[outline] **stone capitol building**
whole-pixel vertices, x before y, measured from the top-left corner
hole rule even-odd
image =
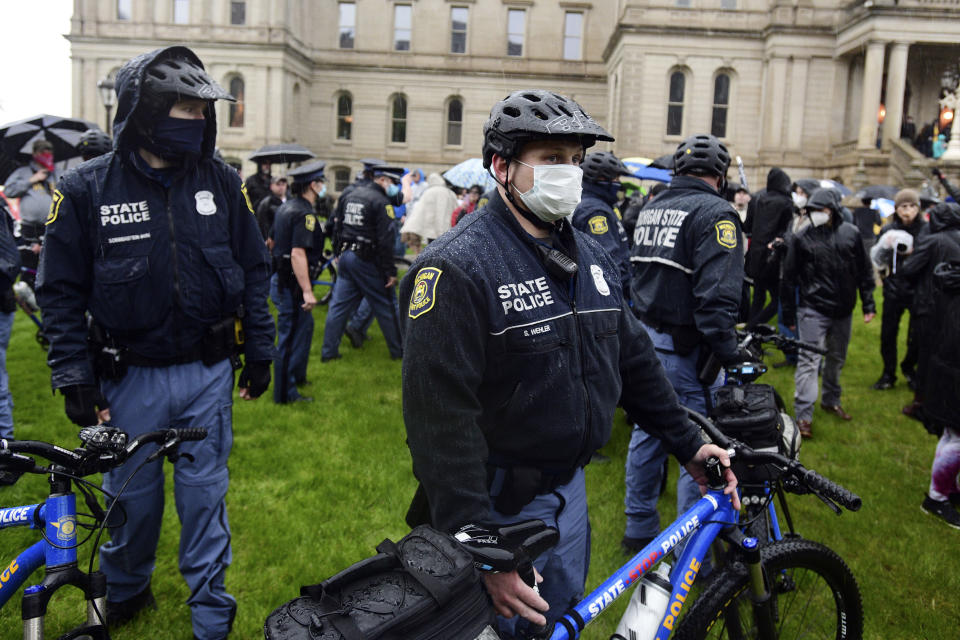
[[[218,102],[219,146],[224,157],[243,159],[245,176],[255,169],[246,156],[265,143],[297,142],[325,159],[331,189],[338,192],[353,178],[363,157],[379,157],[399,165],[439,171],[481,153],[481,127],[494,103],[516,88],[550,88],[574,98],[618,139],[607,147],[621,157],[656,157],[672,151],[684,136],[711,131],[742,157],[752,190],[764,186],[767,169],[779,165],[794,177],[836,178],[851,186],[873,183],[920,185],[934,164],[899,135],[908,116],[919,133],[929,123],[948,128],[953,113],[938,103],[945,91],[956,87],[960,66],[960,4],[953,0],[75,0],[71,26],[73,115],[106,125],[97,82],[113,76],[124,61],[143,51],[181,43],[195,49],[213,77],[238,98],[237,104]],[[956,179],[960,162],[940,163]]]

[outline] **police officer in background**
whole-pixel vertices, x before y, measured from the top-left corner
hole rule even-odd
[[[668,189],[640,210],[635,228],[632,255],[631,299],[635,313],[642,321],[682,405],[705,415],[711,403],[712,393],[723,381],[721,366],[754,359],[738,349],[735,326],[739,310],[744,273],[742,243],[739,218],[732,205],[722,197],[730,155],[725,146],[712,135],[694,135],[684,140],[675,151],[675,175]],[[639,550],[659,533],[659,517],[656,508],[665,454],[660,442],[645,431],[643,423],[633,429],[626,465],[626,508],[627,522],[623,545],[629,551]],[[678,512],[682,513],[699,498],[699,491],[688,473],[683,469],[678,480]],[[716,365],[706,372],[711,353]]]
[[[339,347],[348,320],[365,298],[371,306],[386,341],[392,359],[399,359],[402,355],[394,287],[397,281],[397,271],[393,256],[396,227],[394,209],[391,203],[401,192],[402,168],[379,165],[371,168],[372,182],[358,186],[345,196],[341,197],[343,217],[335,234],[335,253],[339,256],[337,280],[327,314],[321,358],[323,362],[340,358]]]
[[[274,402],[279,403],[311,401],[297,391],[297,385],[306,382],[306,372],[314,325],[312,310],[317,304],[309,272],[309,257],[314,252],[318,240],[322,250],[322,235],[317,236],[320,226],[314,212],[314,204],[326,191],[323,161],[315,161],[290,171],[289,175],[293,181],[291,189],[293,197],[278,208],[275,214],[272,253],[276,273],[271,277],[270,294],[277,311],[278,350],[275,364]]]
[[[621,221],[620,211],[616,207],[618,191],[622,188],[618,177],[632,173],[611,151],[589,153],[580,165],[583,172],[583,194],[580,202],[573,214],[572,222],[574,227],[590,235],[606,250],[617,265],[625,297],[629,298],[630,266],[630,254],[627,236]]]
[[[67,417],[82,427],[111,419],[134,437],[144,432],[173,426],[207,428],[206,440],[181,444],[184,455],[174,465],[175,497],[181,524],[179,567],[189,587],[193,635],[202,640],[226,638],[236,612],[236,601],[224,588],[224,575],[232,557],[225,501],[228,484],[227,460],[232,446],[231,404],[235,369],[241,349],[247,361],[238,381],[241,398],[257,398],[269,385],[275,331],[266,301],[269,273],[268,257],[237,173],[213,156],[217,128],[213,101],[232,98],[207,75],[199,58],[187,47],[173,46],[134,57],[117,72],[116,150],[71,170],[59,183],[49,216],[38,281],[38,299],[42,307],[53,386],[64,394]],[[104,487],[113,494],[126,487],[120,500],[124,521],[110,528],[112,540],[101,548],[101,567],[107,578],[107,619],[112,628],[130,619],[142,608],[156,605],[150,588],[164,505],[164,476],[160,460],[150,462],[125,484],[149,452],[143,452],[105,476]],[[85,313],[93,315],[89,329]]]
[[[107,134],[98,129],[89,129],[81,135],[80,139],[77,145],[77,150],[80,151],[82,159],[86,161],[107,153],[112,150],[112,140]]]
[[[609,437],[617,402],[661,437],[667,447],[702,477],[702,462],[708,454],[727,457],[716,445],[705,445],[685,416],[641,327],[624,304],[617,267],[605,251],[566,221],[581,199],[581,159],[587,146],[613,138],[575,102],[549,91],[531,90],[515,92],[494,106],[484,128],[483,159],[500,186],[487,205],[425,248],[402,282],[401,301],[404,317],[403,409],[414,471],[421,485],[406,519],[411,526],[425,522],[450,533],[470,523],[484,528],[538,517],[559,530],[560,542],[534,562],[543,579],[539,595],[513,572],[483,574],[497,612],[506,619],[520,616],[535,624],[553,623],[583,592],[589,556],[589,529],[583,467]],[[515,620],[501,619],[501,637],[513,637]],[[736,483],[728,471],[729,493]]]

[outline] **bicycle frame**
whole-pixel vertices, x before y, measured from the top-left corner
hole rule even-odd
[[[550,640],[576,640],[584,628],[637,581],[684,540],[688,541],[670,575],[672,590],[666,613],[657,631],[656,640],[666,640],[670,635],[712,543],[726,525],[738,519],[729,497],[718,490],[709,490],[697,503],[667,527],[648,545],[560,619],[556,624]]]

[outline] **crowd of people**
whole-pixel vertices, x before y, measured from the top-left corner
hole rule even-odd
[[[335,202],[328,192],[324,161],[315,159],[276,177],[266,162],[244,181],[215,155],[215,101],[234,99],[207,75],[193,51],[176,45],[134,57],[116,74],[118,104],[113,143],[99,131],[84,137],[85,163],[59,176],[49,142],[36,141],[31,162],[7,179],[5,194],[20,199],[19,238],[8,214],[0,228],[0,346],[5,354],[17,301],[12,285],[21,271],[41,310],[53,387],[63,394],[67,417],[80,426],[117,419],[136,434],[169,425],[204,425],[211,434],[202,442],[185,444],[174,473],[181,526],[180,569],[189,586],[194,638],[226,638],[237,611],[223,583],[232,552],[226,508],[234,378],[242,399],[254,400],[272,385],[275,404],[302,403],[314,330],[314,279],[326,263],[337,267],[324,327],[321,362],[338,361],[343,336],[358,349],[376,318],[391,358],[402,361],[403,416],[418,488],[406,520],[452,533],[538,517],[561,532],[558,545],[535,561],[544,583],[538,591],[514,573],[483,575],[505,639],[520,633],[519,627],[552,624],[583,594],[590,552],[584,467],[610,437],[615,409],[622,407],[633,426],[626,467],[624,548],[635,553],[660,531],[657,503],[667,453],[682,463],[676,499],[681,512],[698,500],[709,455],[730,466],[726,452],[702,440],[683,407],[707,414],[727,367],[756,358],[738,345],[736,328],[771,323],[828,353],[788,352],[775,366],[795,366],[794,410],[799,432],[811,439],[816,398],[826,413],[848,421],[840,386],[858,296],[864,323],[875,318],[874,287],[883,282],[880,392],[897,384],[899,325],[908,310],[907,351],[898,368],[916,395],[903,411],[940,437],[923,508],[958,528],[960,334],[951,320],[960,308],[960,206],[904,188],[894,196],[894,213],[885,223],[868,200],[851,213],[837,190],[772,167],[759,193],[727,180],[732,156],[714,135],[690,135],[675,149],[672,182],[628,195],[621,180],[632,173],[613,152],[587,150],[615,138],[570,98],[543,90],[516,91],[494,105],[483,131],[483,163],[496,185],[455,188],[439,174],[405,169],[372,157]],[[135,476],[120,498],[127,517],[101,549],[110,624],[121,624],[155,602],[150,586],[163,507],[163,477],[157,460]],[[4,366],[0,378],[0,438],[14,438],[10,392]],[[105,487],[114,491],[127,483],[138,459],[106,474]],[[726,470],[726,492],[737,507],[736,478]],[[401,281],[396,262],[408,253],[414,261]],[[936,177],[954,201],[960,194],[939,172]]]

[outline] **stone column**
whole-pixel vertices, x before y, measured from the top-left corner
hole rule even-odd
[[[784,123],[786,111],[786,86],[788,66],[788,58],[780,57],[772,57],[768,62],[767,68],[766,109],[768,116],[766,120],[764,148],[778,151],[782,150]]]
[[[885,109],[886,113],[883,125],[883,150],[889,150],[893,141],[899,138],[903,119],[903,100],[906,82],[909,43],[903,42],[897,42],[892,45],[888,64]]]
[[[874,41],[868,44],[865,61],[863,80],[862,100],[857,149],[862,150],[875,149],[878,125],[878,112],[881,95],[885,43]]]

